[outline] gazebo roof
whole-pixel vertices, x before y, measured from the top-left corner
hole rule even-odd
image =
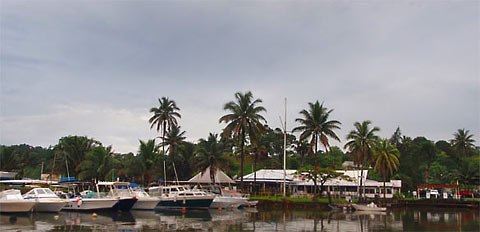
[[[212,184],[213,184],[211,179],[210,176],[210,167],[208,167],[203,173],[201,172],[196,175],[186,182],[191,183]],[[216,173],[215,174],[215,183],[224,184],[235,184],[235,181],[234,181],[220,169],[217,169]]]

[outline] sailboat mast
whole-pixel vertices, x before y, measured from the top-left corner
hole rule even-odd
[[[283,188],[283,197],[286,197],[286,139],[287,129],[286,125],[287,117],[287,98],[285,98],[285,107],[284,130],[284,161],[283,159],[284,167],[284,171]]]

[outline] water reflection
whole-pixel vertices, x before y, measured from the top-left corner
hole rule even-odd
[[[96,217],[89,213],[62,211],[57,214],[41,213],[18,215],[0,215],[0,228],[4,231],[20,231],[30,230],[53,231],[78,230],[97,231],[110,230],[135,231],[150,230],[173,231],[179,230],[220,231],[230,230],[237,231],[368,231],[453,231],[479,231],[480,219],[478,211],[454,209],[397,209],[386,212],[369,213],[365,212],[341,212],[295,211],[259,211],[255,209],[218,211],[214,210],[188,210],[185,214],[178,210],[141,211],[121,212],[97,212]]]

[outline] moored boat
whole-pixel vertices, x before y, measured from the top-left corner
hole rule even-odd
[[[192,190],[187,186],[176,185],[172,186],[166,186],[150,187],[149,192],[151,196],[160,196],[160,201],[156,207],[163,208],[201,208],[205,209],[209,208],[215,197],[215,194],[209,194],[203,191],[197,190]]]
[[[109,191],[108,192],[107,197],[111,197],[117,199],[118,201],[112,208],[113,210],[117,210],[126,211],[130,210],[138,200],[137,197],[133,196],[128,188],[122,187],[123,186],[128,186],[130,182],[100,182],[98,183],[97,184],[97,192],[101,192],[98,190],[102,187]]]
[[[69,201],[62,209],[67,210],[81,210],[79,211],[86,210],[94,210],[107,209],[111,209],[118,201],[117,199],[113,198],[92,198],[74,197],[76,198],[71,198],[66,200]]]
[[[69,202],[67,201],[59,198],[53,191],[48,188],[34,188],[28,192],[23,195],[24,199],[30,200],[30,199],[35,201],[35,204],[33,208],[33,211],[40,212],[58,212]]]
[[[160,198],[151,196],[142,189],[136,187],[134,188],[130,188],[130,189],[132,193],[137,199],[137,201],[132,208],[133,209],[146,210],[153,210],[157,206],[160,201]]]
[[[352,204],[352,206],[355,210],[362,211],[385,211],[388,209],[385,207],[379,207],[374,203],[372,201],[372,203],[365,205],[356,204]]]
[[[20,190],[10,189],[12,190],[7,190],[0,192],[0,212],[3,213],[21,213],[30,212],[35,204],[35,200],[25,200],[22,196]]]
[[[230,190],[221,190],[221,194],[216,196],[210,207],[211,208],[237,208],[243,205],[248,205],[248,197],[247,197],[236,191]],[[224,206],[226,207],[221,207]]]

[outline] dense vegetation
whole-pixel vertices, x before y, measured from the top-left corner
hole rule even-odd
[[[47,148],[24,145],[0,146],[0,171],[18,171],[17,178],[40,178],[40,173],[51,173],[73,176],[83,180],[113,180],[118,178],[147,185],[153,182],[161,181],[165,175],[169,181],[190,179],[194,174],[204,171],[208,166],[222,169],[231,176],[241,176],[259,169],[283,169],[283,157],[284,135],[282,129],[269,127],[262,115],[267,110],[261,106],[262,100],[254,98],[251,92],[236,93],[234,101],[224,104],[226,114],[219,117],[219,122],[225,124],[225,128],[220,135],[211,132],[207,139],[200,139],[198,143],[185,142],[188,132],[182,131],[179,121],[181,117],[180,109],[173,100],[164,97],[159,100],[159,106],[151,108],[152,115],[148,123],[159,133],[159,137],[146,141],[139,141],[139,149],[134,153],[120,154],[112,152],[112,148],[85,136],[66,136],[59,139],[58,144]],[[480,164],[480,148],[475,146],[473,136],[468,130],[460,129],[453,134],[450,140],[432,141],[424,137],[413,138],[402,135],[399,127],[389,139],[381,139],[375,134],[381,129],[373,126],[371,121],[356,122],[345,140],[336,136],[342,123],[329,117],[332,110],[317,101],[308,104],[308,108],[299,112],[298,124],[293,133],[287,133],[287,168],[301,170],[308,168],[318,172],[322,170],[341,169],[343,161],[352,161],[360,167],[369,167],[369,177],[381,181],[387,181],[392,178],[403,180],[403,191],[413,190],[419,184],[459,184],[466,188],[479,186]],[[344,150],[335,146],[330,146],[329,139],[345,142]]]

